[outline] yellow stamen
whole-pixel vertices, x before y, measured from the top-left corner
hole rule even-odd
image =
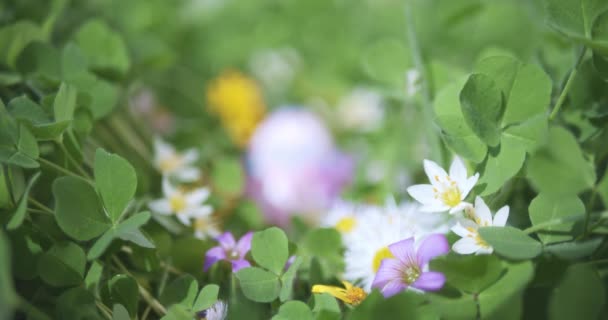
[[[165,173],[172,171],[179,167],[181,165],[182,159],[180,156],[176,155],[171,155],[159,161],[159,167],[162,172]]]
[[[461,193],[458,187],[451,187],[447,189],[441,194],[441,198],[445,204],[451,207],[453,207],[457,205],[461,202]]]
[[[348,233],[352,231],[356,225],[356,220],[354,217],[350,216],[349,217],[345,217],[341,219],[336,223],[335,228],[337,230],[342,233]]]
[[[358,305],[366,298],[367,294],[362,288],[357,287],[346,281],[343,281],[344,289],[336,286],[318,285],[314,285],[312,288],[312,293],[327,293],[339,299],[348,304],[353,305]]]
[[[490,248],[490,245],[483,239],[481,237],[477,231],[477,230],[471,227],[467,227],[466,229],[471,233],[468,237],[473,238],[478,246],[480,246],[484,248]]]
[[[176,213],[180,212],[186,208],[186,202],[185,198],[182,193],[178,193],[172,196],[171,196],[169,200],[171,208],[174,213]]]
[[[374,257],[372,262],[372,266],[374,273],[376,273],[380,267],[381,261],[387,258],[395,258],[393,254],[391,252],[388,247],[383,247],[377,251]]]

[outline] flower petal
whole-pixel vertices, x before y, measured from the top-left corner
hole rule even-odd
[[[166,198],[168,198],[175,194],[175,193],[179,192],[171,183],[168,177],[163,177],[162,183],[162,187],[163,193]]]
[[[438,200],[436,204],[424,205],[418,209],[422,212],[431,212],[435,213],[444,212],[450,210],[450,207],[446,205],[439,201]]]
[[[231,232],[225,232],[215,239],[219,242],[220,246],[226,250],[229,250],[234,248],[236,244],[235,240]]]
[[[405,239],[389,245],[388,247],[390,251],[401,263],[408,264],[415,262],[416,253],[414,245],[415,241],[414,236],[409,238]]]
[[[474,230],[478,229],[478,225],[477,225],[473,222],[470,220],[464,219],[462,219],[458,221],[456,225],[451,228],[451,231],[460,236],[461,237],[467,237],[472,235],[473,233],[467,228],[473,228]]]
[[[178,219],[183,224],[190,227],[191,223],[190,219],[191,215],[183,213],[180,213],[176,215]]]
[[[481,248],[481,247],[477,245],[476,240],[470,237],[465,237],[455,242],[452,247],[453,251],[460,254],[471,254],[475,252]]]
[[[492,226],[500,226],[502,227],[506,225],[507,220],[509,216],[509,206],[504,206],[496,212],[493,222]]]
[[[427,265],[429,261],[438,256],[447,254],[450,249],[449,244],[445,235],[441,234],[431,234],[424,239],[421,243],[417,250],[417,257],[418,265],[422,267]]]
[[[208,250],[205,255],[204,270],[205,271],[207,271],[211,266],[217,262],[217,261],[226,259],[226,257],[225,250],[221,247],[219,245]]]
[[[414,185],[407,188],[407,192],[411,195],[410,196],[419,202],[424,204],[435,203],[440,203],[435,197],[435,193],[434,188],[431,184],[421,184],[419,185]]]
[[[148,207],[154,212],[167,215],[172,213],[172,211],[170,203],[167,199],[156,199],[158,200],[153,200],[148,203]]]
[[[427,291],[436,291],[441,289],[446,282],[446,278],[444,274],[439,272],[429,271],[427,272],[423,272],[420,276],[412,285],[412,287],[422,290]]]
[[[443,168],[442,168],[436,163],[432,161],[424,159],[423,163],[425,172],[430,182],[434,185],[440,182],[437,180],[446,180],[447,174]]]
[[[243,257],[250,251],[251,247],[253,232],[250,231],[241,237],[236,245],[236,249],[239,253],[240,256]]]
[[[185,181],[188,182],[198,180],[200,177],[201,173],[200,169],[193,167],[184,167],[175,172],[175,176],[181,181]]]
[[[475,185],[477,182],[479,178],[479,173],[476,173],[475,175],[467,179],[464,183],[460,184],[459,183],[459,187],[461,192],[461,199],[463,199],[464,200]]]
[[[402,264],[398,259],[388,259],[382,260],[379,268],[373,280],[372,287],[375,288],[381,289],[387,284],[392,281],[401,279],[402,275]]]
[[[183,165],[189,165],[197,161],[199,156],[198,151],[195,149],[191,148],[191,149],[184,150],[181,156],[181,158]]]
[[[380,289],[384,297],[387,298],[395,295],[399,293],[407,288],[407,285],[400,280],[393,280],[381,288]]]
[[[241,260],[233,260],[231,261],[232,267],[232,271],[235,272],[239,271],[241,269],[246,268],[251,266],[251,265],[248,260],[243,259],[239,259]]]
[[[491,212],[489,208],[481,197],[477,196],[475,199],[475,214],[480,221],[480,226],[491,226],[492,224],[492,216]]]
[[[493,252],[493,248],[491,247],[481,247],[477,250],[476,255],[488,254],[492,254]]]
[[[199,205],[205,201],[208,197],[210,193],[209,189],[207,188],[197,188],[191,192],[186,195],[186,200],[187,204],[191,206],[195,206]]]
[[[166,143],[162,140],[160,138],[156,137],[154,140],[155,157],[157,161],[173,156],[175,154],[175,150],[170,144]]]
[[[209,216],[213,211],[213,209],[212,207],[208,205],[203,205],[205,206],[202,206],[192,209],[190,213],[190,216],[194,218],[205,218]]]
[[[449,177],[459,185],[464,184],[467,180],[467,170],[461,158],[457,156],[455,156],[450,166],[449,171]]]
[[[450,214],[454,214],[461,211],[465,209],[466,207],[471,206],[468,202],[460,202],[459,204],[451,208],[449,211]]]

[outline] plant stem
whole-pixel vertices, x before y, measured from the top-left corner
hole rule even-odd
[[[108,320],[112,320],[112,311],[100,301],[96,299],[95,303],[98,308],[104,315]]]
[[[48,214],[54,215],[54,211],[45,205],[30,197],[29,199],[28,197],[28,201],[40,209],[45,213],[50,213]]]
[[[579,220],[582,217],[579,215],[571,215],[573,216],[568,216],[557,219],[551,220],[541,223],[532,226],[524,230],[523,231],[523,232],[528,234],[542,230],[548,227],[549,227]]]
[[[62,142],[57,142],[58,145],[65,155],[69,162],[71,162],[74,167],[78,170],[81,175],[90,179],[92,179],[92,178],[89,173],[84,170],[78,162],[74,159],[65,146]]]
[[[157,300],[142,286],[137,282],[139,292],[142,297],[148,304],[157,314],[157,315],[161,316],[166,315],[167,311],[163,305]],[[132,276],[128,270],[116,256],[113,256],[112,259],[125,274]]]
[[[562,91],[555,104],[549,117],[549,120],[553,120],[558,113],[565,100],[567,96],[574,79],[576,76],[578,68],[584,57],[587,49],[585,46],[583,46],[574,66],[570,73],[570,74]]]
[[[90,180],[85,177],[79,175],[62,167],[57,165],[54,163],[47,160],[43,158],[39,158],[38,161],[39,161],[43,164],[57,171],[66,175],[81,179],[86,181],[90,183]]]

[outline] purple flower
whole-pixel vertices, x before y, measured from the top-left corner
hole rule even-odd
[[[235,272],[243,268],[250,267],[250,263],[245,259],[245,255],[250,251],[253,232],[249,232],[243,236],[236,242],[233,236],[230,232],[226,232],[216,238],[219,243],[219,245],[208,250],[205,257],[204,271],[207,271],[212,265],[221,260],[229,261],[232,265],[232,271]]]
[[[250,141],[246,158],[247,180],[247,192],[259,205],[270,223],[285,226],[289,225],[291,214],[302,214],[314,221],[317,217],[313,216],[327,209],[340,193],[344,186],[350,182],[353,172],[353,160],[336,148],[331,133],[319,117],[307,110],[291,107],[278,110],[269,115],[257,128]]]
[[[435,291],[441,289],[445,282],[445,276],[439,272],[428,271],[428,265],[429,261],[438,256],[449,253],[449,245],[446,237],[442,234],[432,234],[423,240],[416,250],[414,243],[414,238],[409,238],[389,245],[389,250],[395,258],[387,258],[382,261],[372,285],[373,288],[379,288],[385,297],[390,297],[410,287],[424,291]]]

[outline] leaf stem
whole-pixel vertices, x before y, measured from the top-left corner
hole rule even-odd
[[[43,164],[57,171],[66,175],[81,179],[86,181],[90,183],[91,181],[87,178],[68,170],[54,163],[43,158],[39,158],[38,161],[39,161]]]
[[[528,234],[536,232],[545,229],[545,228],[566,223],[580,220],[583,217],[580,215],[570,215],[572,216],[568,216],[557,219],[551,220],[541,223],[532,226],[524,230],[523,231],[523,232]]]
[[[76,159],[72,156],[63,143],[58,141],[57,143],[60,147],[60,148],[65,155],[69,162],[71,162],[74,167],[78,170],[81,175],[90,179],[92,179],[92,176],[87,172],[83,169]]]
[[[142,286],[137,281],[139,293],[142,297],[148,304],[157,314],[157,315],[162,316],[166,314],[167,312],[166,308],[157,300]],[[125,274],[132,276],[125,266],[122,263],[119,258],[113,255],[112,259]]]
[[[31,203],[40,209],[45,213],[50,213],[48,214],[54,215],[54,211],[45,205],[39,202],[33,198],[29,197],[28,200]]]
[[[570,74],[562,91],[555,104],[549,117],[549,120],[553,120],[558,113],[565,100],[567,96],[574,79],[578,71],[578,68],[584,57],[587,49],[586,46],[583,46],[574,66],[570,73]]]
[[[95,303],[98,308],[104,315],[108,320],[112,320],[112,311],[100,301],[96,299]]]

